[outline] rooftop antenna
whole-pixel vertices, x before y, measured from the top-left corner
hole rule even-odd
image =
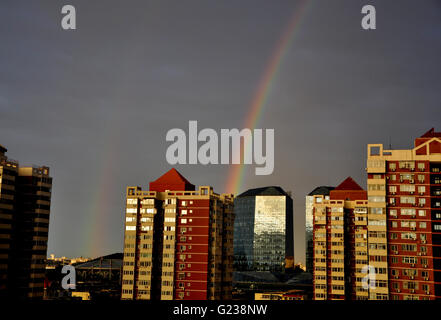
[[[392,150],[391,137],[389,134],[389,150]]]

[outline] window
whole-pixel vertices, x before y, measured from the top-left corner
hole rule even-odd
[[[371,202],[385,202],[385,197],[383,196],[369,196],[369,199],[367,199]]]
[[[415,192],[415,185],[400,185],[400,191],[403,192],[413,192],[411,193]]]
[[[415,204],[415,197],[407,197],[403,196],[401,197],[400,198],[400,202],[403,204]]]
[[[383,212],[383,208],[378,208],[372,207],[374,208],[370,208],[370,213],[373,214],[382,214]],[[356,212],[359,213],[366,213],[365,211],[363,212]]]
[[[414,216],[416,215],[416,210],[412,208],[404,208],[402,209],[401,210],[401,215]]]
[[[399,164],[399,168],[402,169],[414,169],[415,167],[415,162],[413,161],[400,161]]]
[[[416,238],[416,233],[409,232],[411,233],[401,233],[401,239],[410,240],[416,240],[417,236]]]
[[[415,257],[410,256],[406,256],[402,257],[402,259],[403,264],[404,263],[411,264],[416,264],[417,262],[417,258]]]

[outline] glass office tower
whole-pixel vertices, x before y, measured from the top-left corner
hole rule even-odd
[[[294,252],[293,217],[293,201],[290,195],[281,188],[276,186],[266,187],[248,190],[237,197],[234,202],[235,221],[234,226],[234,265],[236,271],[259,271],[284,272],[285,268],[289,266],[293,266]]]

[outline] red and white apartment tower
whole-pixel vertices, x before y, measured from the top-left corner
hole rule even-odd
[[[201,186],[197,189],[175,169],[171,169],[157,180],[150,183],[150,191],[142,191],[140,187],[127,187],[125,225],[124,256],[122,282],[122,299],[200,300],[215,299],[231,299],[232,284],[233,230],[234,217],[233,212],[233,194],[215,194],[210,186]]]
[[[367,170],[368,176],[368,200],[382,211],[383,222],[387,227],[387,255],[389,283],[389,299],[398,300],[416,300],[437,299],[441,298],[441,132],[435,132],[433,128],[415,140],[414,148],[407,150],[385,150],[382,144],[368,144]]]

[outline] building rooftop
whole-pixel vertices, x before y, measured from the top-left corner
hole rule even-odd
[[[121,253],[116,253],[104,256],[93,259],[86,262],[82,262],[74,264],[75,268],[78,269],[87,269],[91,268],[96,269],[120,269],[122,266],[123,258],[123,254]]]
[[[436,129],[432,128],[431,129],[426,132],[426,133],[421,136],[421,138],[426,138],[441,137],[441,132],[435,132],[435,130]]]
[[[244,192],[237,197],[241,197],[262,196],[282,196],[280,195],[287,196],[291,196],[280,187],[278,186],[268,186],[266,187],[265,187],[250,189]]]
[[[165,192],[166,190],[175,191],[194,191],[196,187],[192,184],[181,174],[174,168],[172,168],[156,180],[152,182],[150,182],[149,187],[150,191]]]
[[[3,146],[0,144],[0,153],[6,153],[7,151],[7,149]]]
[[[349,190],[353,191],[357,190],[364,191],[364,189],[357,184],[351,177],[348,177],[333,190]]]
[[[331,190],[330,195],[331,200],[367,200],[367,192],[361,187],[350,177],[348,177],[333,190]]]
[[[335,187],[331,186],[320,186],[318,187],[317,187],[312,191],[308,194],[309,196],[318,195],[323,195],[325,196],[330,194],[330,191],[335,189]]]

